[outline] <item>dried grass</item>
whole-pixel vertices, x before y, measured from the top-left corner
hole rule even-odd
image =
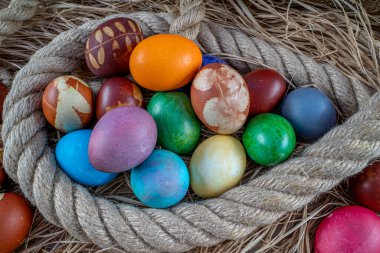
[[[237,27],[249,34],[281,44],[312,57],[318,61],[331,63],[337,66],[348,75],[357,78],[364,84],[375,89],[379,88],[380,72],[379,68],[380,54],[380,16],[370,16],[359,6],[345,0],[334,0],[335,8],[319,4],[295,0],[291,1],[239,0],[207,1],[207,19],[231,27]],[[90,19],[97,19],[111,14],[141,10],[174,12],[178,11],[178,5],[169,0],[151,1],[89,0],[68,0],[66,1],[52,1],[48,7],[41,7],[33,19],[25,23],[23,29],[4,42],[0,50],[0,64],[9,70],[13,74],[24,65],[35,51],[45,45],[61,32],[77,26]],[[288,214],[275,224],[259,229],[245,238],[238,241],[227,241],[210,248],[197,248],[191,252],[306,252],[312,252],[314,232],[321,218],[337,207],[351,204],[350,198],[347,192],[347,184],[343,183],[338,187],[323,195],[301,210]],[[63,230],[46,222],[36,210],[33,226],[27,241],[18,251],[24,253],[51,252],[108,252],[93,245],[80,242],[69,235]],[[110,184],[93,190],[94,194],[100,195],[115,201],[141,205],[132,194],[127,173]],[[244,177],[243,182],[261,173],[263,169],[250,163]],[[230,55],[221,55],[226,59],[249,60]],[[198,199],[190,192],[185,201],[193,201]],[[56,142],[57,134],[52,134],[51,139],[52,143]],[[83,77],[91,78],[86,71],[80,72]],[[0,8],[5,7],[8,2],[1,1]],[[208,136],[209,132],[203,129],[203,137]],[[14,185],[13,190],[19,190]],[[303,147],[299,144],[298,150]],[[236,136],[241,137],[239,132]]]

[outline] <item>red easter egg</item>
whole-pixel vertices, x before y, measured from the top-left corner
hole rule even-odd
[[[4,84],[0,83],[0,122],[2,122],[2,114],[4,101],[9,91],[9,90]]]
[[[259,69],[247,73],[244,77],[248,87],[250,96],[250,104],[249,115],[251,116],[268,112],[272,112],[281,101],[284,96],[286,92],[286,84],[284,79],[277,71],[270,69]]]
[[[143,103],[143,97],[141,92],[139,88],[128,79],[123,77],[115,77],[106,80],[103,84],[97,95],[96,108],[96,115],[99,120],[106,112],[107,112],[114,108],[122,106],[137,106],[142,107]]]
[[[42,101],[42,108],[46,119],[52,126],[61,131],[66,133],[83,128],[85,126],[90,122],[93,112],[93,95],[91,90],[87,84],[82,80],[73,76],[62,76],[55,79],[47,85],[43,94]]]
[[[241,128],[244,124],[247,118],[249,110],[249,94],[247,86],[242,76],[235,70],[227,65],[218,63],[214,63],[205,66],[198,72],[193,81],[191,88],[191,102],[196,114],[203,124],[211,130],[220,134],[232,134]]]
[[[355,176],[350,179],[350,188],[352,196],[355,201],[368,208],[376,212],[380,213],[380,162],[377,162],[365,168],[362,172]]]
[[[129,60],[133,49],[139,42],[143,40],[142,30],[136,22],[127,18],[114,18],[103,23],[97,27],[89,37],[86,44],[85,56],[88,68],[97,76],[101,77],[105,77],[129,73]]]
[[[24,240],[27,236],[30,230],[32,224],[33,214],[31,209],[29,205],[25,199],[21,196],[17,194],[13,193],[0,193],[0,253],[8,253],[12,252],[21,245]]]
[[[317,229],[314,244],[315,253],[380,253],[380,218],[372,211],[366,208],[358,206],[346,206],[335,210],[321,222]]]

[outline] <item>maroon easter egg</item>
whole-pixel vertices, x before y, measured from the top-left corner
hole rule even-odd
[[[2,114],[4,101],[9,91],[9,90],[4,84],[0,83],[0,124],[2,121]]]
[[[139,42],[143,40],[142,30],[136,22],[127,18],[114,18],[103,23],[97,27],[89,37],[86,44],[85,56],[88,68],[97,76],[104,77],[129,73],[129,60],[133,49]]]
[[[380,213],[380,162],[377,162],[365,168],[362,172],[355,176],[350,179],[350,188],[352,196],[355,201],[368,208],[376,212]]]
[[[194,78],[191,88],[191,102],[196,114],[203,124],[211,130],[220,134],[232,134],[241,128],[244,124],[247,118],[249,109],[249,94],[247,86],[242,76],[235,70],[227,65],[218,63],[213,63],[203,67]]]
[[[6,181],[7,178],[4,168],[0,167],[0,189],[2,184],[3,185]]]
[[[98,122],[95,126],[91,135],[89,143],[89,159],[91,164],[98,170],[106,172],[121,172],[129,170],[140,164],[150,155],[154,148],[157,140],[157,129],[155,121],[149,113],[140,107],[134,106],[122,106],[114,109],[105,114]]]
[[[264,113],[272,112],[277,106],[280,103],[286,92],[286,84],[284,79],[277,71],[270,69],[259,69],[247,73],[244,77],[248,87],[250,96],[250,104],[249,115],[251,116]]]
[[[97,95],[96,108],[96,115],[98,119],[99,119],[107,112],[114,108],[124,106],[143,106],[143,97],[141,92],[139,88],[128,79],[123,77],[115,77],[106,80],[103,84]]]
[[[11,253],[20,246],[27,236],[30,230],[32,223],[33,218],[33,214],[31,209],[28,203],[25,198],[17,194],[8,192],[9,193],[0,193],[0,253]]]

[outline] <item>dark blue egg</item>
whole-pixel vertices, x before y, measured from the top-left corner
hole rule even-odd
[[[88,186],[98,186],[103,185],[110,182],[117,177],[118,173],[108,173],[102,172],[97,170],[90,164],[88,154],[88,147],[91,134],[93,130],[79,130],[67,134],[60,139],[58,143],[55,151],[57,160],[60,167],[71,179],[78,183]]]
[[[187,192],[190,182],[189,173],[185,163],[180,157],[171,151],[163,150],[154,150],[152,154],[141,164],[132,170],[130,179],[133,192],[141,202],[150,207],[157,208],[166,208],[175,205],[183,199]]]
[[[291,123],[297,135],[297,138],[302,141],[313,141],[323,136],[329,130],[337,124],[337,118],[336,111],[333,103],[326,94],[316,88],[306,87],[298,88],[288,94],[283,102],[279,113]]]
[[[218,63],[227,64],[227,62],[225,62],[225,61],[221,59],[216,56],[205,54],[203,54],[202,57],[202,63],[201,67],[203,67],[209,64],[214,63]]]

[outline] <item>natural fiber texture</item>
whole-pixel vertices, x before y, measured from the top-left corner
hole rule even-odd
[[[60,35],[48,45],[37,52],[26,66],[16,75],[11,92],[7,99],[4,110],[5,115],[2,133],[4,144],[4,165],[9,175],[17,182],[30,201],[38,207],[48,221],[63,227],[73,235],[84,241],[91,241],[102,247],[112,247],[116,245],[130,251],[185,251],[197,246],[209,246],[226,239],[237,239],[248,234],[256,227],[272,223],[287,212],[301,208],[312,200],[317,195],[330,189],[347,177],[359,171],[372,159],[380,155],[379,138],[380,96],[376,93],[368,103],[369,91],[354,79],[347,78],[334,67],[327,65],[320,65],[310,58],[294,53],[282,46],[277,46],[260,39],[250,37],[236,30],[229,29],[210,23],[201,23],[198,44],[208,52],[232,54],[252,60],[253,64],[230,60],[231,65],[244,72],[260,63],[277,69],[296,85],[309,85],[316,84],[335,100],[344,114],[351,115],[359,108],[358,113],[353,116],[344,124],[332,130],[318,142],[308,147],[298,156],[272,169],[244,185],[234,188],[218,198],[192,203],[182,203],[168,210],[140,209],[127,204],[115,204],[105,199],[93,196],[86,188],[71,182],[69,178],[57,168],[53,155],[47,144],[46,124],[40,109],[41,91],[51,79],[76,70],[83,60],[84,44],[89,33],[98,25],[100,21],[91,21],[78,28],[73,29]],[[174,15],[142,12],[123,16],[129,16],[139,22],[146,36],[167,32]]]

